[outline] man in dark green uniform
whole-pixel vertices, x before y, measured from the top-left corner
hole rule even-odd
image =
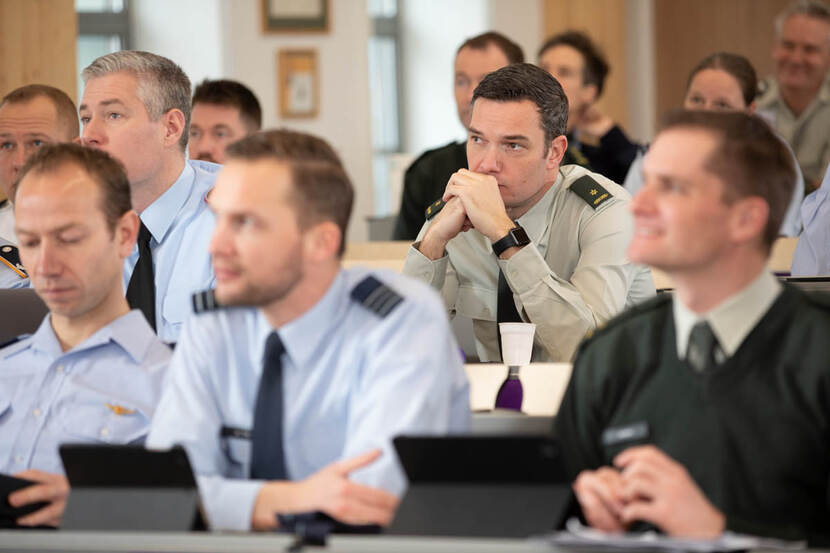
[[[414,240],[425,221],[425,211],[429,205],[441,198],[451,175],[462,168],[467,168],[466,145],[465,141],[452,142],[442,147],[425,152],[410,165],[405,174],[401,205],[394,231],[394,240]],[[507,65],[524,62],[524,55],[520,46],[499,33],[487,32],[466,40],[458,49],[454,65],[454,93],[461,124],[467,129],[470,124],[472,95],[480,80],[487,74]]]
[[[628,254],[632,261],[651,265],[667,272],[675,284],[674,296],[663,295],[621,314],[580,346],[567,392],[555,424],[575,480],[574,488],[587,523],[606,531],[621,531],[638,522],[649,523],[674,536],[714,537],[726,530],[827,543],[830,512],[828,493],[830,459],[830,300],[781,285],[766,269],[767,257],[784,215],[794,180],[793,162],[782,144],[762,121],[741,113],[682,112],[671,115],[646,156],[644,168],[645,186],[631,204],[636,226]]]

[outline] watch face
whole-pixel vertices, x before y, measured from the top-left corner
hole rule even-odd
[[[510,231],[516,242],[516,245],[521,246],[530,243],[530,240],[525,230],[522,227],[518,226]]]

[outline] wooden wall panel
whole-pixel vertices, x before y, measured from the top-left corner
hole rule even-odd
[[[73,100],[77,100],[77,78],[76,59],[77,21],[73,0],[0,0],[0,96],[22,85],[36,82],[54,86],[66,91]]]
[[[76,65],[77,19],[73,0],[0,0],[0,97],[20,86],[33,83],[49,84],[63,90],[77,103],[77,72]],[[0,191],[0,200],[5,198]]]
[[[788,4],[790,0],[653,0],[655,9],[657,102],[658,118],[668,109],[681,107],[689,71],[705,56],[716,51],[729,51],[746,56],[753,64],[760,79],[770,74],[772,69],[771,52],[774,40],[773,22],[776,15]]]
[[[614,120],[625,127],[628,121],[627,101],[628,97],[626,43],[627,5],[630,0],[544,0],[544,27],[545,39],[553,34],[566,30],[577,30],[584,31],[603,49],[611,68],[602,97],[598,106]],[[532,59],[536,61],[534,51]]]

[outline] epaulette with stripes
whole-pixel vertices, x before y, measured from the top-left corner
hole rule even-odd
[[[590,205],[593,209],[597,209],[601,205],[613,197],[608,191],[595,180],[588,175],[584,175],[575,181],[570,186],[570,190]]]
[[[0,264],[7,266],[19,276],[23,279],[28,278],[28,274],[20,261],[18,248],[9,244],[0,245]]]
[[[4,342],[0,342],[0,350],[1,350],[16,343],[29,336],[29,334],[24,334],[5,341]]]
[[[384,284],[373,276],[368,276],[355,286],[351,293],[351,297],[366,308],[381,317],[385,317],[401,303],[404,298],[394,290]]]
[[[215,292],[212,288],[207,290],[201,291],[193,294],[192,299],[193,311],[197,314],[203,313],[216,310],[222,307],[217,301],[215,297]]]

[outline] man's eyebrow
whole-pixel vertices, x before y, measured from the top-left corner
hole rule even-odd
[[[70,229],[77,228],[83,228],[82,224],[77,222],[73,222],[48,231],[49,234],[58,234]],[[34,232],[28,230],[23,227],[15,226],[16,233],[21,234],[31,234]]]
[[[469,127],[469,132],[472,134],[476,134],[480,135],[483,134],[482,132],[472,127]]]
[[[502,137],[502,140],[511,141],[529,141],[529,138],[523,135],[507,135]]]
[[[109,99],[101,101],[100,104],[102,106],[107,106],[115,104],[125,105],[120,99],[115,98],[113,99]],[[90,109],[87,104],[80,104],[79,111]]]

